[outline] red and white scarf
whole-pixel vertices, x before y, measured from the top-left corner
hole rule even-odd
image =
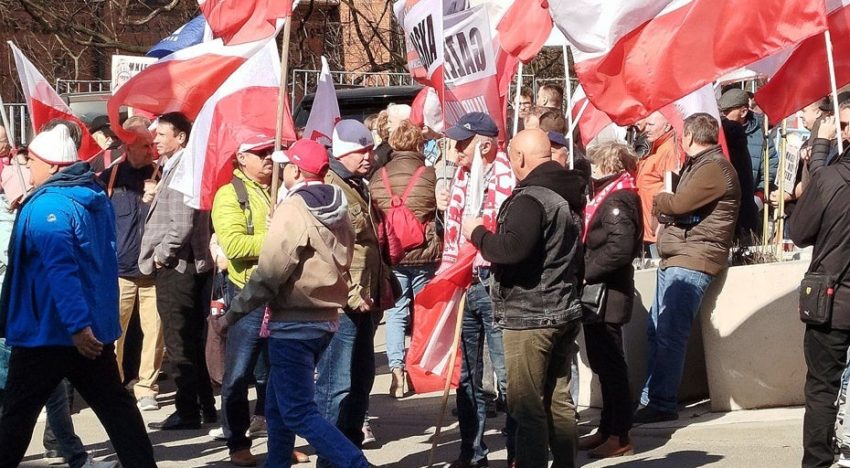
[[[592,221],[597,210],[608,196],[612,193],[619,190],[629,190],[636,191],[637,189],[634,178],[631,174],[625,171],[622,175],[599,191],[586,206],[585,211],[585,228],[582,237],[582,241],[586,242],[589,229]]]
[[[445,230],[442,260],[439,271],[447,269],[457,261],[460,250],[467,242],[462,233],[462,223],[467,202],[468,190],[477,184],[469,182],[474,178],[469,168],[459,167],[453,179],[450,192],[450,198],[445,217]],[[486,228],[495,232],[498,212],[502,204],[511,194],[515,185],[515,178],[506,154],[499,150],[491,168],[493,174],[488,180],[482,203],[482,217]],[[479,254],[476,258],[474,265],[479,266],[489,265]],[[472,213],[467,217],[478,217],[478,213]]]

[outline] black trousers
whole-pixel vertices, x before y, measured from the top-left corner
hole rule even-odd
[[[628,367],[626,363],[623,349],[622,326],[608,323],[583,324],[588,361],[592,370],[599,376],[603,401],[599,430],[603,434],[611,436],[627,437],[632,425],[632,415],[633,408],[631,399],[628,375]]]
[[[63,378],[68,378],[92,409],[104,427],[122,465],[127,468],[156,466],[152,447],[134,398],[121,384],[113,345],[105,345],[100,357],[93,360],[85,358],[74,347],[39,347],[35,348],[13,347],[11,356],[9,372],[0,426],[0,468],[16,468],[27,451],[39,412]]]
[[[205,358],[206,318],[210,305],[212,278],[212,272],[197,274],[191,268],[182,274],[174,269],[163,268],[156,272],[156,286],[157,308],[162,320],[166,355],[174,373],[177,390],[175,401],[176,411],[182,418],[193,419],[200,418],[200,408],[214,408],[214,397]]]
[[[833,449],[834,429],[837,412],[836,402],[842,374],[846,366],[848,346],[850,348],[850,331],[832,329],[828,326],[820,327],[808,325],[804,337],[804,353],[808,371],[805,384],[805,412],[803,426],[803,446],[804,452],[802,463],[803,468],[832,466],[835,454]]]

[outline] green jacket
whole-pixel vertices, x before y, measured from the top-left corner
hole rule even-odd
[[[267,222],[271,201],[268,189],[253,181],[237,168],[233,174],[244,182],[248,193],[248,200],[252,214],[254,235],[247,234],[247,219],[248,212],[240,207],[234,186],[229,183],[220,188],[215,196],[211,215],[213,224],[220,246],[228,260],[228,277],[238,288],[244,288],[252,272],[256,269],[261,248],[268,230]]]

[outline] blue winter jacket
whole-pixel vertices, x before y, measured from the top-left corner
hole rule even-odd
[[[73,346],[72,335],[90,326],[96,338],[103,343],[113,343],[120,335],[118,315],[118,282],[115,221],[110,201],[88,164],[81,161],[54,175],[25,199],[13,229],[8,251],[9,261],[0,302],[0,334],[5,336],[7,345],[27,347],[50,346]]]

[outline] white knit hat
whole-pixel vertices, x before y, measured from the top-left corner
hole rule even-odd
[[[28,146],[28,152],[44,162],[61,166],[73,164],[78,161],[78,155],[75,144],[70,135],[69,129],[64,125],[60,124],[49,130],[39,133]]]
[[[337,159],[350,153],[374,146],[374,140],[371,131],[362,123],[356,120],[349,119],[338,122],[334,128],[332,142],[332,151],[335,158]]]

